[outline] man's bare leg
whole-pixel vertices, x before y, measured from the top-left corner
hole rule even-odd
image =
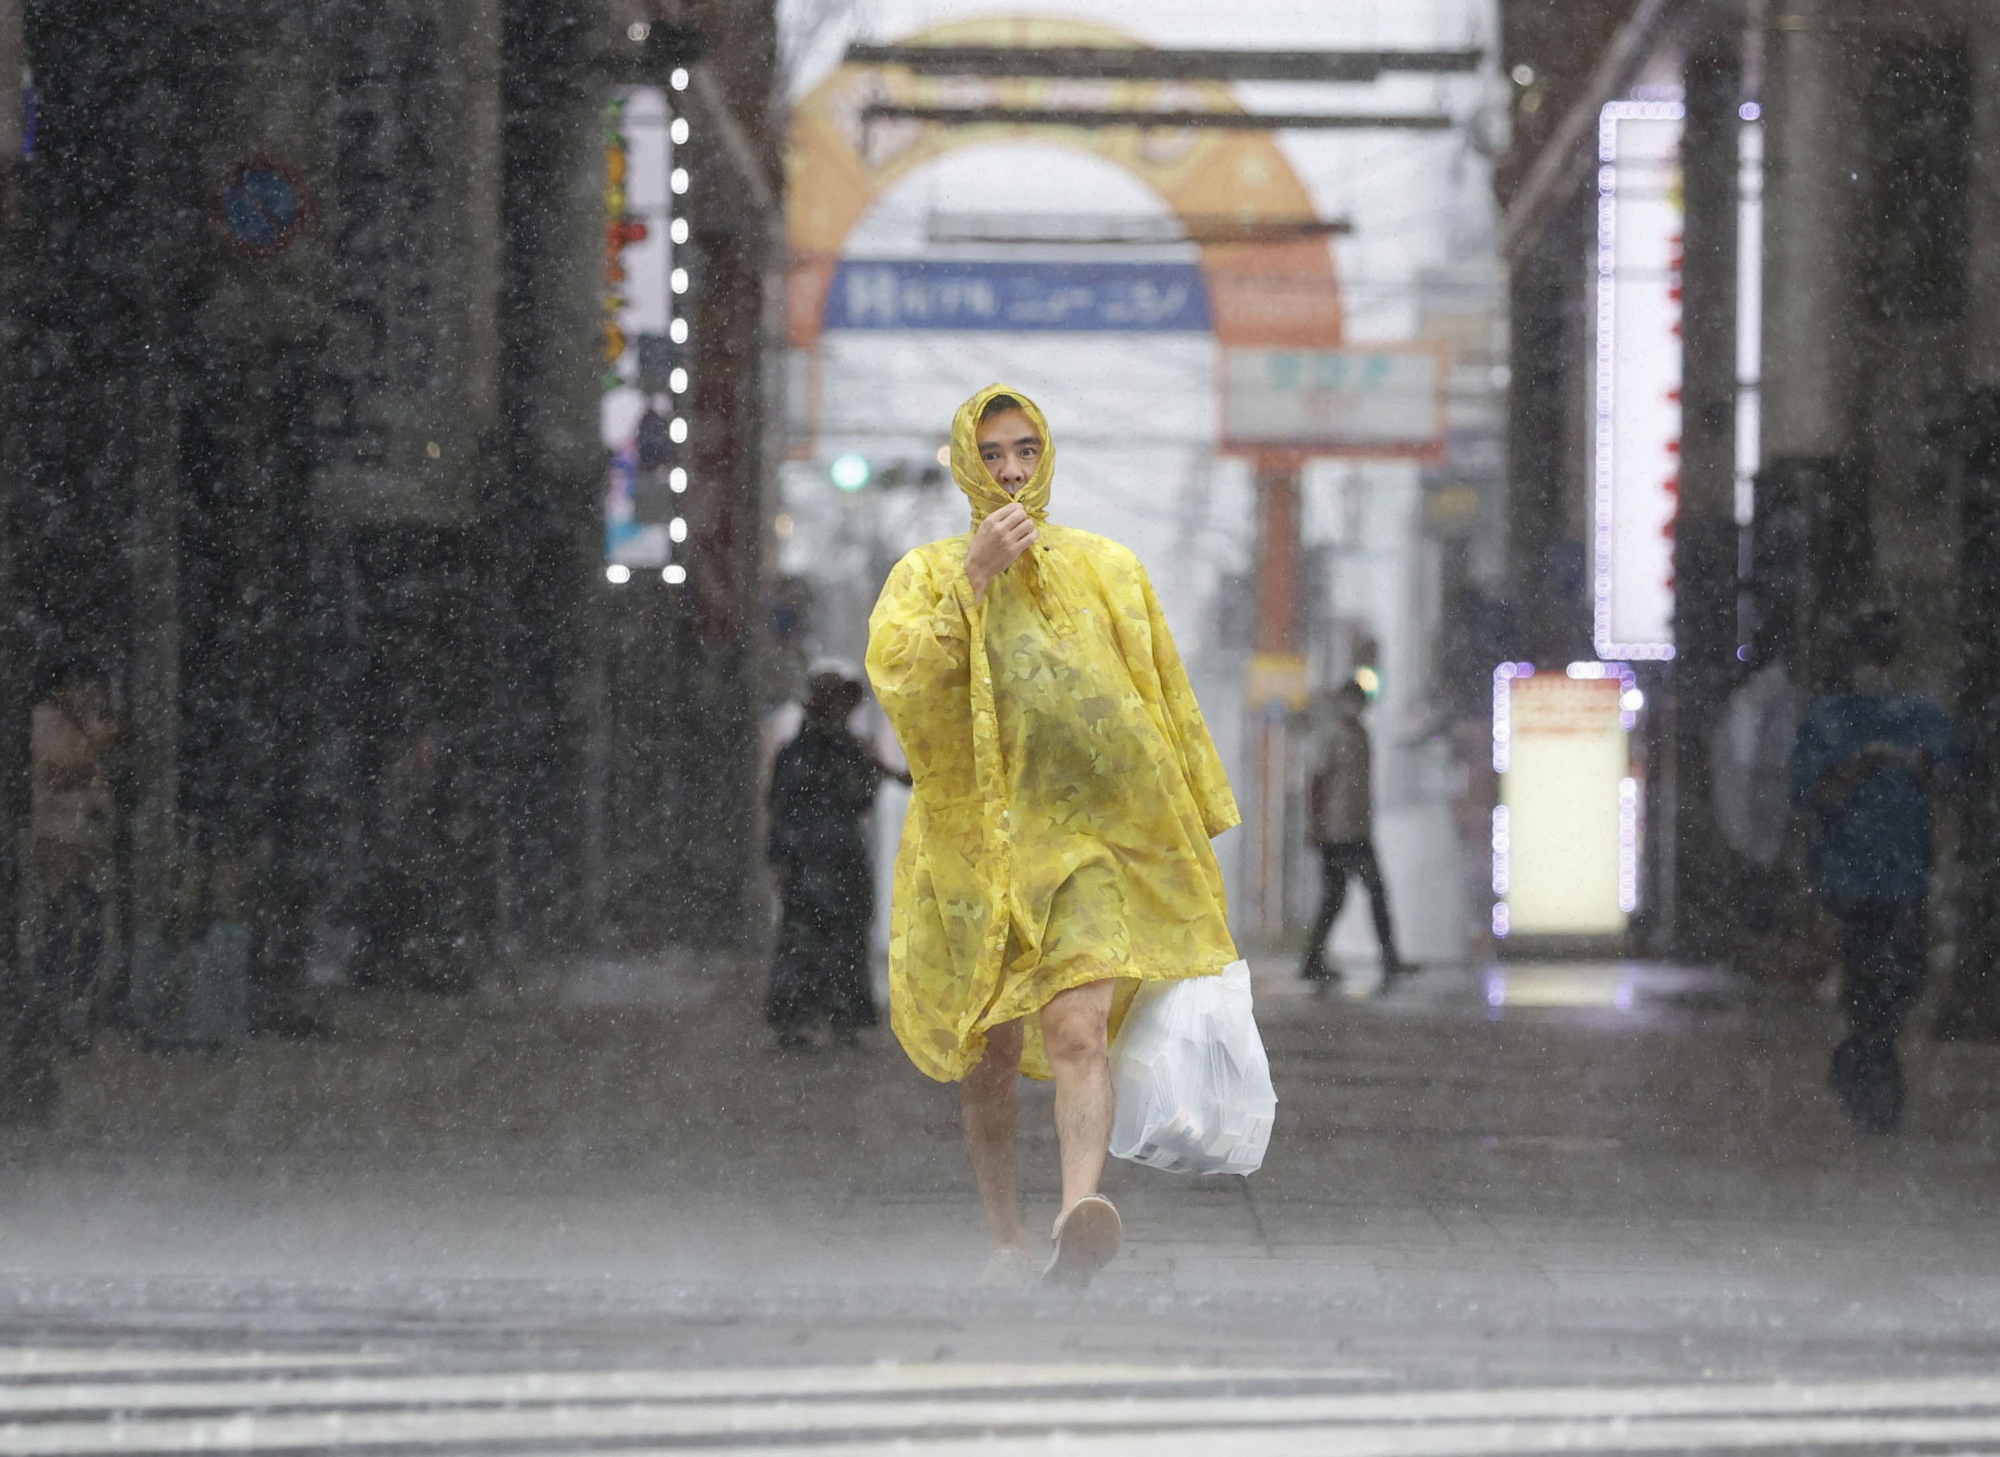
[[[1113,1124],[1114,1098],[1108,1059],[1108,1023],[1115,983],[1108,979],[1065,990],[1046,1003],[1040,1014],[1044,1044],[1056,1081],[1055,1117],[1062,1167],[1062,1211],[1064,1215],[1083,1197],[1097,1192]]]
[[[1026,1251],[1030,1245],[1018,1203],[1016,1173],[1019,1062],[1023,1033],[1018,1020],[989,1030],[984,1057],[961,1082],[961,1117],[968,1151],[996,1249],[1010,1247]]]

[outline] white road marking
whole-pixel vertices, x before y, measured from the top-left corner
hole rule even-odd
[[[394,1446],[475,1451],[487,1444],[547,1443],[556,1452],[595,1442],[671,1442],[677,1454],[755,1449],[760,1457],[897,1453],[904,1457],[1378,1457],[1495,1457],[1554,1450],[1598,1452],[1958,1443],[2000,1447],[2000,1378],[1411,1390],[1326,1390],[1356,1378],[1357,1372],[1117,1365],[945,1364],[661,1371],[493,1372],[235,1379],[235,1370],[294,1357],[122,1351],[97,1352],[101,1371],[153,1371],[162,1357],[202,1357],[218,1379],[0,1383],[0,1454],[373,1449]],[[13,1375],[38,1376],[56,1370],[14,1351]],[[1228,1392],[1231,1383],[1272,1388],[1264,1394]]]
[[[236,1353],[188,1350],[156,1350],[132,1347],[101,1349],[0,1347],[0,1381],[8,1377],[132,1373],[312,1369],[397,1364],[402,1357],[378,1353]]]
[[[1773,1445],[1785,1440],[1848,1442],[2000,1440],[2000,1409],[1977,1415],[1932,1413],[2000,1402],[2000,1383],[1977,1379],[1810,1387],[1761,1386],[1397,1393],[1374,1396],[1174,1397],[1168,1394],[899,1400],[643,1401],[597,1405],[415,1406],[405,1410],[239,1411],[220,1417],[145,1418],[122,1406],[106,1421],[13,1422],[0,1428],[0,1452],[12,1454],[242,1450],[537,1441],[574,1442],[660,1438],[734,1445],[790,1437],[927,1439],[942,1452],[965,1440],[1057,1440],[1115,1452],[1140,1436],[1158,1452],[1211,1450],[1224,1432],[1254,1433],[1266,1451],[1512,1452],[1550,1445]]]
[[[617,1457],[701,1457],[721,1453],[754,1453],[756,1457],[1514,1457],[1555,1452],[1723,1451],[1768,1448],[1815,1451],[1908,1444],[1979,1444],[1959,1451],[1999,1451],[2000,1423],[1975,1419],[1927,1419],[1691,1422],[1587,1427],[1570,1424],[1496,1424],[1441,1430],[1407,1428],[1293,1429],[1162,1435],[1056,1433],[1037,1437],[916,1441],[901,1439],[830,1444],[680,1445],[667,1449],[617,1448]],[[508,1454],[512,1457],[574,1457],[574,1449],[552,1449],[546,1453]]]
[[[525,1404],[618,1400],[786,1399],[867,1395],[914,1395],[943,1390],[1010,1392],[1091,1390],[1109,1387],[1218,1388],[1233,1384],[1309,1383],[1318,1386],[1357,1382],[1380,1373],[1339,1370],[1265,1370],[1113,1365],[883,1363],[864,1367],[733,1368],[693,1370],[532,1371],[282,1379],[0,1385],[0,1416],[109,1408],[125,1412],[251,1408],[502,1403]]]

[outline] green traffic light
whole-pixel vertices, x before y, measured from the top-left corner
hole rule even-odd
[[[871,476],[871,467],[865,458],[857,454],[847,454],[834,459],[829,469],[830,478],[837,488],[851,492],[864,488]]]

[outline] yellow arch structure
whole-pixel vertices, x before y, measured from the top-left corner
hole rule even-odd
[[[947,152],[973,145],[1021,139],[1063,145],[1105,157],[1149,185],[1178,216],[1245,223],[1296,221],[1316,216],[1309,193],[1270,133],[1199,128],[1081,128],[1042,124],[946,125],[907,120],[862,121],[869,105],[1041,107],[1242,111],[1225,83],[1017,79],[918,76],[905,67],[843,66],[806,97],[794,111],[788,147],[789,335],[794,346],[811,348],[821,332],[826,296],[848,235],[873,204],[903,177]],[[1225,345],[1315,348],[1336,346],[1342,337],[1342,311],[1331,248],[1319,237],[1268,243],[1203,244],[1201,258],[1215,335]],[[1106,27],[1059,18],[1005,17],[954,22],[910,36],[907,44],[1135,47],[1140,42]]]

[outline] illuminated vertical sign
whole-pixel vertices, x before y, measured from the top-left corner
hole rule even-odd
[[[1501,782],[1492,822],[1492,929],[1495,935],[1598,936],[1621,934],[1638,903],[1641,793],[1631,765],[1630,736],[1644,701],[1631,667],[1624,663],[1582,662],[1559,672],[1538,672],[1528,663],[1502,663],[1493,678],[1493,764]]]
[[[687,389],[681,347],[686,341],[686,321],[675,317],[675,300],[686,288],[686,269],[677,266],[673,246],[684,240],[686,223],[677,217],[676,198],[685,188],[685,172],[675,166],[675,150],[687,123],[674,115],[668,91],[657,86],[616,87],[606,109],[602,343],[604,372],[600,414],[602,438],[610,456],[605,501],[607,576],[614,584],[628,581],[634,568],[662,569],[670,582],[685,577],[671,556],[688,531],[677,501],[688,483],[682,456],[689,426],[675,399]]]
[[[1754,517],[1754,481],[1761,459],[1761,329],[1762,307],[1764,142],[1760,105],[1747,101],[1740,107],[1737,282],[1735,519],[1739,526],[1750,526]]]
[[[1593,521],[1595,647],[1605,657],[1652,660],[1673,658],[1674,534],[1679,502],[1682,362],[1681,322],[1683,214],[1679,157],[1683,109],[1678,101],[1619,101],[1602,108],[1600,127]]]

